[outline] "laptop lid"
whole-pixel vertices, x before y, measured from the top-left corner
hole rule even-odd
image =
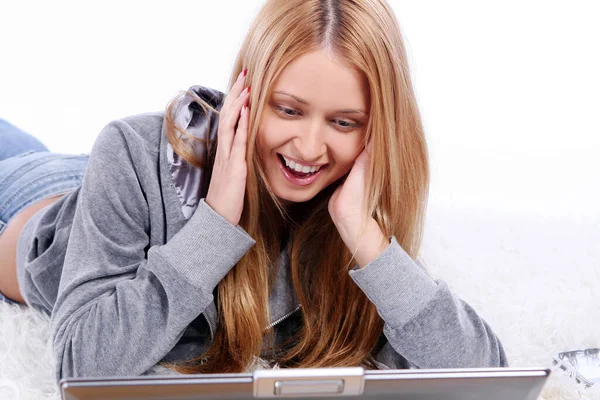
[[[62,400],[130,400],[149,399],[156,400],[231,399],[247,400],[258,398],[311,399],[371,399],[386,400],[390,399],[411,400],[473,400],[477,399],[496,400],[536,400],[550,372],[548,369],[532,368],[518,369],[514,368],[409,370],[365,370],[359,367],[347,368],[259,370],[253,373],[170,376],[152,376],[109,378],[68,378],[60,381]]]

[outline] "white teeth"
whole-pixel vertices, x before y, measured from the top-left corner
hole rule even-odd
[[[284,156],[282,156],[285,162],[286,166],[293,170],[304,173],[310,173],[318,171],[321,168],[318,166],[305,166],[288,159]]]
[[[303,166],[300,164],[296,163],[293,169],[298,172],[302,172]]]

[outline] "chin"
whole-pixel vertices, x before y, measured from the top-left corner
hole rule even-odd
[[[301,203],[306,202],[314,198],[319,192],[315,193],[311,190],[301,191],[279,190],[274,188],[274,193],[277,197],[282,203]]]

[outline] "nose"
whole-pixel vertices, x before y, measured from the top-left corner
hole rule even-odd
[[[325,139],[326,129],[322,124],[316,121],[309,126],[295,137],[293,141],[295,147],[297,151],[297,156],[308,162],[318,162],[327,151],[326,138]]]

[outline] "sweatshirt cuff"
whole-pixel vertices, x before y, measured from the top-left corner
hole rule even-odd
[[[182,229],[173,236],[161,249],[161,256],[171,264],[178,272],[195,286],[204,290],[209,295],[229,271],[247,252],[256,242],[241,226],[234,226],[209,206],[202,198],[195,212]]]
[[[357,266],[349,272],[350,276],[374,304],[383,320],[393,328],[401,327],[413,318],[430,302],[436,291],[437,285],[435,281],[429,277],[401,247],[394,236],[391,236],[391,243],[375,260],[361,268]]]

